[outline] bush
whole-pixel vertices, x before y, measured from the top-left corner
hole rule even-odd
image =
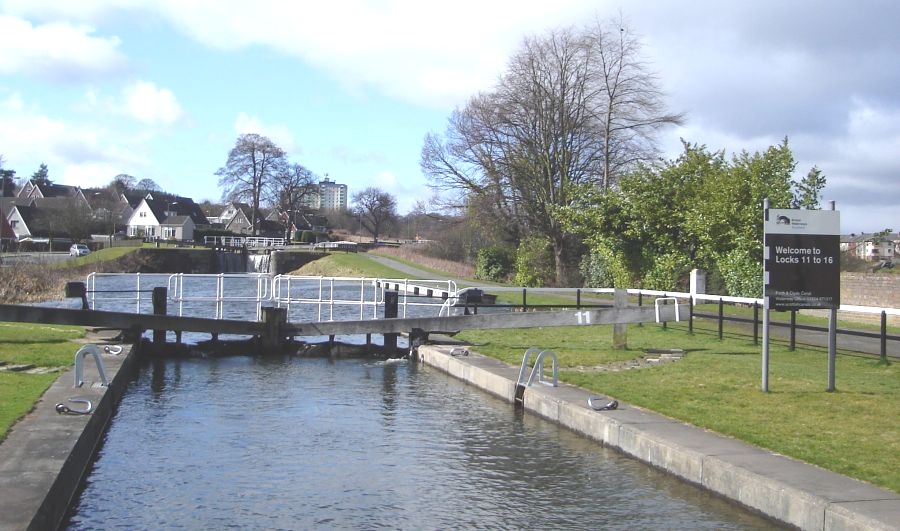
[[[502,282],[508,279],[512,272],[513,260],[513,254],[510,249],[498,246],[493,246],[480,249],[476,255],[475,271],[474,275],[476,279],[483,280]]]
[[[317,243],[316,235],[313,231],[309,230],[303,230],[302,232],[301,230],[297,239],[302,243]]]
[[[521,242],[516,252],[515,263],[515,283],[520,286],[537,287],[549,285],[555,277],[555,264],[552,247],[548,238],[541,236],[530,236]]]
[[[584,279],[584,286],[592,288],[606,288],[614,286],[614,276],[609,264],[609,260],[603,254],[596,251],[592,251],[584,256],[580,264],[579,269]]]
[[[718,256],[717,265],[729,296],[752,297],[758,298],[762,296],[762,264],[756,260],[745,250],[738,248]]]
[[[649,289],[665,291],[687,291],[684,281],[686,275],[690,269],[690,261],[686,256],[676,253],[668,253],[656,257],[650,270],[646,274],[643,280],[643,287]]]

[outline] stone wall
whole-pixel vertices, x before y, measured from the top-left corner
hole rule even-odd
[[[893,308],[900,308],[900,275],[880,273],[841,273],[841,304]]]

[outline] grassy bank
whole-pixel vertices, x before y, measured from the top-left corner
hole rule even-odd
[[[0,323],[0,361],[8,365],[33,365],[37,368],[45,369],[64,368],[72,364],[73,356],[79,346],[71,341],[85,336],[83,328],[54,325],[38,325],[27,323]],[[1,371],[0,376],[0,441],[5,438],[10,426],[32,409],[34,404],[55,379],[59,376],[59,372],[34,373]]]

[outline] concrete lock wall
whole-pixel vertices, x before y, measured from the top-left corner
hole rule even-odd
[[[616,410],[596,411],[587,405],[590,393],[574,386],[561,384],[557,387],[537,385],[525,389],[522,398],[524,409],[568,428],[580,434],[784,523],[801,529],[830,530],[891,530],[900,529],[900,495],[745,443],[704,430],[622,402]],[[515,404],[517,369],[457,346],[419,346],[418,355],[421,361],[511,403]]]

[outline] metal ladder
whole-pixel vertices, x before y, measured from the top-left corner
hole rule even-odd
[[[558,386],[558,359],[556,354],[549,350],[543,350],[533,347],[526,350],[523,359],[517,379],[515,397],[515,402],[516,406],[520,406],[524,405],[524,394],[525,388],[532,385],[537,380],[540,384],[556,387]],[[544,359],[548,357],[552,360],[552,381],[546,381],[544,378]],[[535,361],[530,374],[526,381],[525,376],[529,363],[530,359],[533,354],[537,354]]]

